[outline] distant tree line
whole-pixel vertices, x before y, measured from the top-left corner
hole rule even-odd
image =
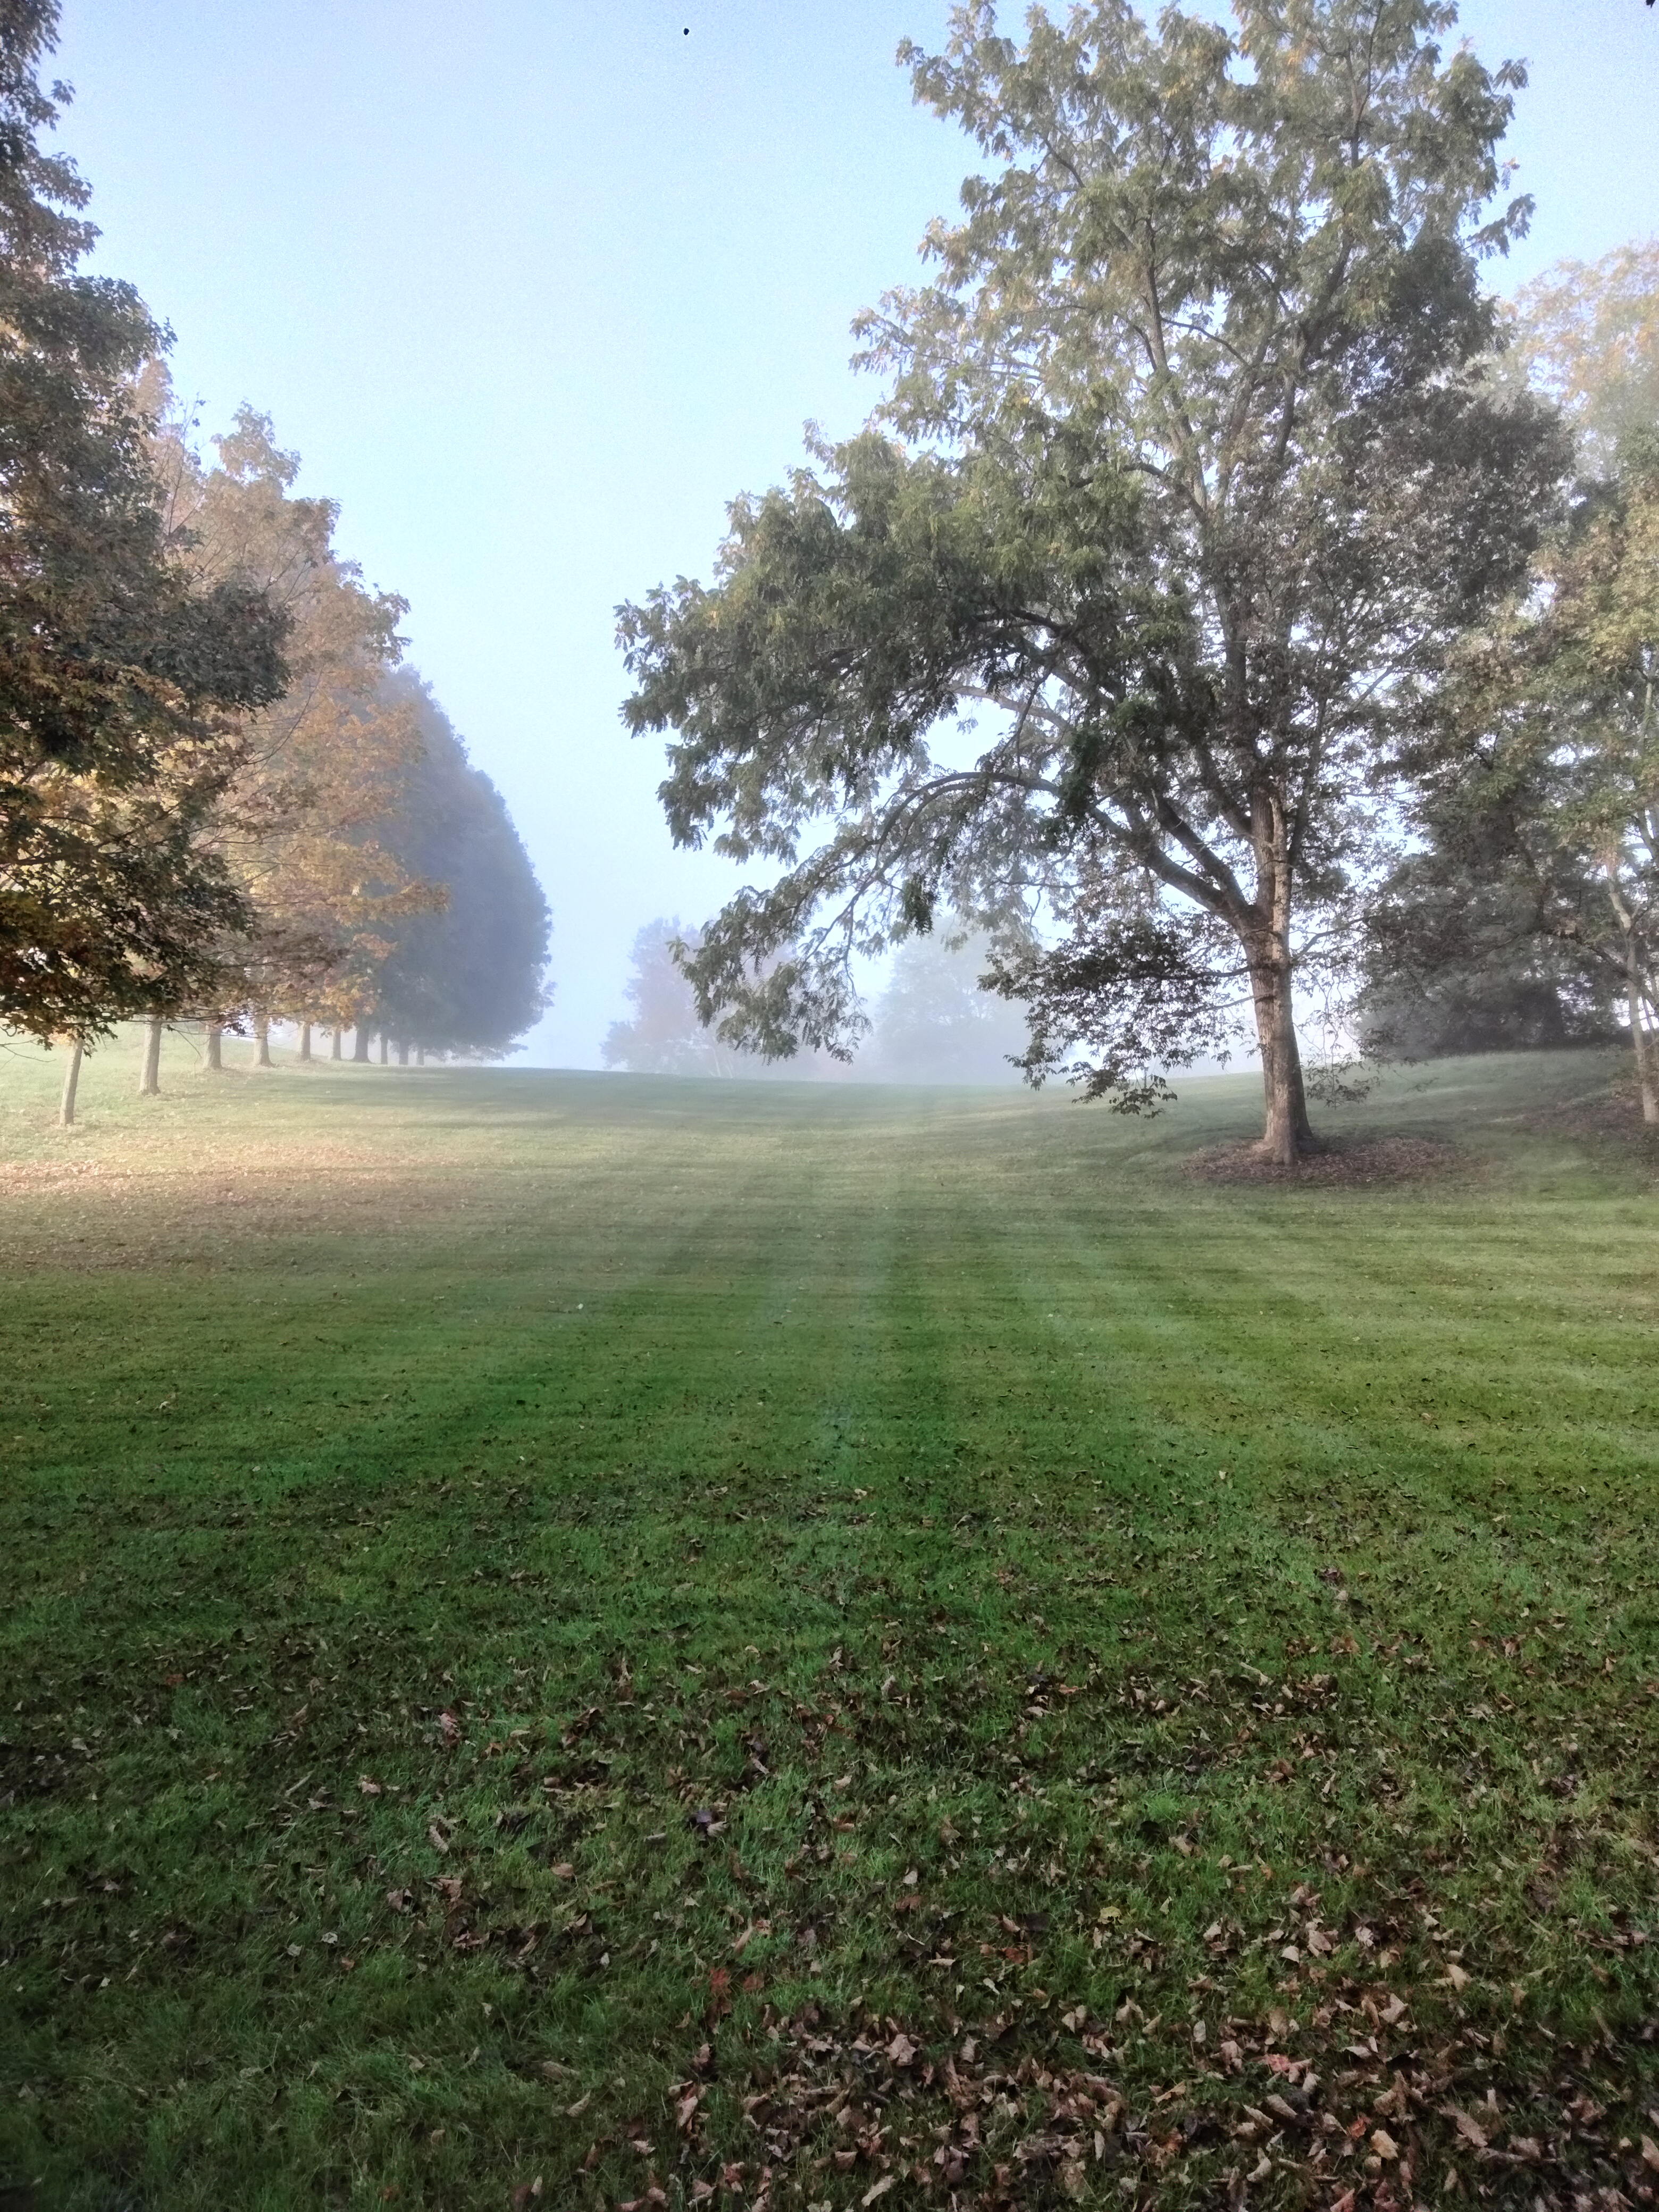
[[[981,981],[992,951],[985,933],[951,926],[944,917],[939,932],[909,938],[897,947],[854,1053],[842,1059],[821,1051],[768,1060],[703,1024],[683,962],[696,957],[702,933],[674,920],[659,919],[643,927],[634,941],[626,993],[630,1012],[609,1029],[601,1050],[605,1066],[633,1072],[725,1078],[987,1085],[1014,1082],[1026,1035],[1023,1010],[984,990]]]
[[[369,587],[336,550],[334,504],[295,495],[298,458],[278,448],[269,420],[245,407],[204,464],[161,367],[167,340],[130,285],[86,273],[88,190],[70,161],[41,149],[64,96],[38,75],[57,35],[55,0],[0,0],[0,1024],[73,1048],[66,1116],[81,1050],[124,1019],[148,1022],[143,1087],[154,1088],[162,1025],[200,1022],[214,1062],[226,1027],[251,1027],[264,1060],[272,1021],[298,1023],[304,1057],[315,1025],[356,1032],[359,1057],[374,1031],[401,1048],[475,1055],[504,1052],[544,1009],[547,906],[498,793],[476,769],[429,690],[400,663],[402,601]]]

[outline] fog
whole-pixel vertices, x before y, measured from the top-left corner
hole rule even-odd
[[[555,1005],[519,1055],[534,1064],[593,1066],[625,1005],[630,945],[654,915],[707,916],[738,880],[714,856],[673,852],[654,799],[661,754],[622,734],[613,608],[681,574],[708,574],[727,498],[778,479],[799,457],[803,422],[847,433],[876,397],[847,367],[854,312],[917,275],[916,242],[976,161],[966,143],[913,105],[891,54],[902,33],[938,43],[945,1],[619,0],[600,9],[555,0],[507,0],[486,12],[381,0],[67,0],[60,70],[78,88],[60,137],[91,182],[104,270],[131,279],[177,334],[173,375],[210,434],[246,398],[304,457],[301,489],[341,502],[340,540],[374,581],[408,597],[410,653],[513,812],[553,908]],[[1472,0],[1462,21],[1483,56],[1525,55],[1534,71],[1511,146],[1539,216],[1505,284],[1566,255],[1589,258],[1652,226],[1648,146],[1659,41],[1637,0]]]

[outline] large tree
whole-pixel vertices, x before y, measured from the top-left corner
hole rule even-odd
[[[727,905],[690,966],[704,1013],[735,1013],[761,1050],[837,1044],[851,1009],[850,957],[928,923],[937,902],[994,918],[1037,908],[1042,935],[1010,933],[1001,981],[1032,1004],[1032,1074],[1063,1063],[1080,1039],[1089,1087],[1137,1105],[1250,1006],[1264,1073],[1267,1150],[1286,1162],[1311,1143],[1293,1018],[1293,975],[1352,901],[1398,717],[1461,629],[1521,570],[1563,462],[1549,410],[1472,374],[1497,336],[1479,264],[1524,222],[1525,203],[1504,204],[1498,150],[1521,74],[1440,46],[1455,11],[1432,0],[1238,0],[1236,32],[1169,9],[1152,29],[1124,0],[1030,15],[1024,46],[999,35],[989,3],[958,7],[941,55],[903,48],[919,100],[964,125],[994,167],[963,187],[963,221],[928,234],[938,277],[865,319],[866,358],[892,378],[876,424],[763,497],[737,501],[712,586],[683,580],[620,612],[634,730],[673,732],[664,798],[674,836],[778,871]],[[765,963],[787,942],[805,949],[781,972]]]
[[[88,191],[71,164],[40,146],[67,94],[43,89],[37,72],[56,40],[57,9],[51,0],[0,0],[0,1022],[40,1036],[94,1034],[125,1014],[173,1010],[212,986],[219,939],[245,913],[223,861],[198,833],[243,757],[241,715],[281,694],[284,618],[248,578],[231,574],[204,588],[170,538],[134,379],[164,339],[131,287],[79,268],[97,233],[82,215]]]
[[[386,707],[408,713],[419,751],[398,807],[374,829],[374,841],[409,880],[431,883],[441,896],[429,908],[384,925],[388,943],[381,956],[362,964],[358,1018],[404,1045],[486,1059],[505,1054],[545,1011],[552,996],[546,978],[551,917],[535,872],[501,796],[487,775],[470,763],[465,744],[430,690],[412,669],[384,678],[380,695]]]

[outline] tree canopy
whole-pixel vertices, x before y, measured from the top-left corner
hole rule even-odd
[[[81,270],[96,232],[84,216],[88,190],[70,162],[40,148],[67,94],[42,88],[38,70],[56,41],[57,9],[49,0],[10,0],[0,11],[0,1021],[36,1036],[95,1033],[125,1014],[176,1008],[213,986],[222,936],[246,916],[224,858],[198,833],[243,760],[244,716],[282,693],[286,617],[252,579],[233,571],[206,585],[192,573],[167,525],[134,379],[166,340],[131,286]]]
[[[941,54],[904,49],[918,100],[966,128],[994,167],[963,187],[963,220],[928,234],[937,279],[863,319],[864,359],[890,378],[877,420],[766,495],[735,501],[712,585],[684,580],[620,611],[633,730],[672,732],[664,799],[673,835],[775,869],[712,923],[690,970],[705,1017],[722,1013],[761,1051],[839,1043],[853,1015],[852,957],[921,929],[947,901],[1001,933],[1000,983],[1032,1006],[1031,1073],[1069,1064],[1092,1091],[1144,1105],[1249,1003],[1262,1059],[1268,1149],[1287,1160],[1310,1142],[1291,987],[1363,885],[1373,811],[1388,790],[1400,717],[1435,677],[1453,636],[1524,570],[1565,460],[1550,409],[1475,373],[1500,335],[1479,266],[1524,223],[1526,203],[1502,204],[1498,149],[1522,73],[1440,47],[1455,11],[1422,0],[1241,0],[1236,33],[1170,9],[1152,29],[1124,0],[1029,15],[1024,46],[999,34],[990,4],[959,6]],[[782,986],[767,962],[786,943],[800,946]]]

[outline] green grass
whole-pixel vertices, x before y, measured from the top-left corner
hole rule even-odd
[[[1054,1097],[352,1068],[210,1075],[170,1040],[161,1099],[140,1103],[125,1046],[88,1063],[78,1130],[54,1128],[56,1068],[22,1049],[0,1058],[0,1542],[5,1564],[0,1761],[0,2203],[70,2208],[506,2207],[515,2203],[790,2205],[1426,2203],[1650,2200],[1659,2100],[1659,1565],[1653,1549],[1659,1157],[1607,1102],[1618,1063],[1584,1054],[1410,1070],[1327,1122],[1455,1147],[1415,1185],[1285,1189],[1194,1180],[1183,1156],[1253,1128],[1251,1082],[1197,1084],[1170,1117],[1142,1127]]]

